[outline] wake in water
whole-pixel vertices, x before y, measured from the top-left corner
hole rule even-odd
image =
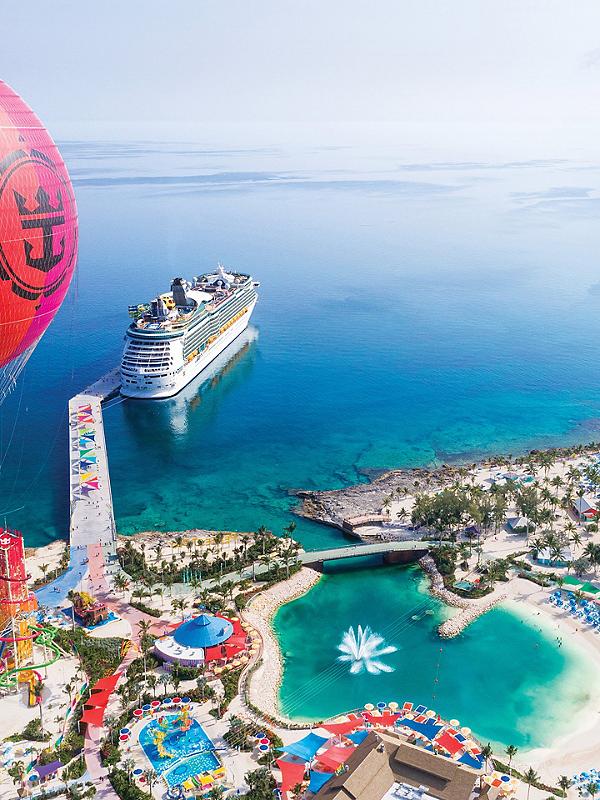
[[[394,668],[384,663],[380,660],[382,656],[396,652],[397,648],[391,645],[386,645],[383,637],[372,631],[369,626],[362,628],[359,624],[356,633],[352,626],[344,634],[338,648],[342,654],[336,659],[341,662],[351,663],[350,674],[360,674],[366,671],[371,674],[376,675],[383,672],[388,673],[393,672]]]

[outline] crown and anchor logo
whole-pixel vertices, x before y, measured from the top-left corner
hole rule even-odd
[[[37,150],[16,150],[0,162],[0,211],[5,221],[5,228],[0,237],[0,279],[12,281],[12,292],[27,300],[37,300],[41,295],[48,297],[61,286],[74,265],[77,249],[76,213],[73,198],[68,186],[68,177],[61,175],[57,166],[48,155]]]
[[[13,538],[11,535],[6,532],[0,536],[0,548],[7,549],[11,546]]]

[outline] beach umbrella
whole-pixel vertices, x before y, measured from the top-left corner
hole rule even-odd
[[[458,728],[460,724],[458,719],[451,719],[449,722],[450,726],[455,727],[453,728]]]
[[[467,737],[471,735],[471,730],[470,728],[465,726],[461,728],[461,734]]]
[[[436,712],[430,709],[425,712],[425,716],[429,718],[433,718],[437,716]]]
[[[381,701],[377,703],[377,708],[380,710],[382,710],[386,708],[386,703]]]
[[[255,738],[259,740],[265,738],[265,733],[263,732],[259,732],[255,734]]]
[[[367,703],[364,705],[364,709],[368,711],[370,711],[374,710],[374,705],[371,703]]]
[[[397,702],[393,701],[389,703],[388,702],[388,707],[394,712],[398,709],[399,705]]]

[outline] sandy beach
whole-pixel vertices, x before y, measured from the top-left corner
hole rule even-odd
[[[244,612],[244,618],[259,631],[262,641],[261,658],[262,662],[252,675],[248,685],[248,694],[250,702],[270,718],[286,722],[279,709],[278,702],[278,695],[283,669],[282,657],[277,639],[272,630],[272,619],[280,606],[308,592],[320,580],[321,574],[308,567],[304,567],[288,580],[279,583],[255,597]],[[289,722],[295,727],[302,727],[296,722]]]
[[[555,607],[547,601],[551,591],[539,587],[527,580],[515,578],[507,586],[508,599],[502,604],[531,624],[542,629],[552,638],[558,638],[579,657],[589,660],[592,679],[586,688],[589,694],[585,707],[580,710],[572,724],[573,731],[559,737],[548,746],[518,753],[514,761],[515,766],[525,768],[532,766],[548,780],[555,780],[562,775],[571,776],[577,772],[597,766],[600,756],[600,683],[594,679],[597,673],[595,666],[600,659],[600,636],[564,611]]]

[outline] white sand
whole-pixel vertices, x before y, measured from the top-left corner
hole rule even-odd
[[[504,605],[534,625],[541,627],[553,637],[560,637],[565,648],[590,662],[590,673],[591,679],[585,689],[590,693],[586,705],[572,718],[572,731],[556,739],[549,747],[534,749],[518,754],[514,761],[515,766],[525,769],[531,765],[548,781],[555,781],[561,774],[571,777],[574,773],[600,765],[600,682],[596,679],[598,663],[600,659],[600,636],[562,610],[556,608],[548,602],[549,590],[540,588],[530,581],[517,578],[508,583],[509,598]]]

